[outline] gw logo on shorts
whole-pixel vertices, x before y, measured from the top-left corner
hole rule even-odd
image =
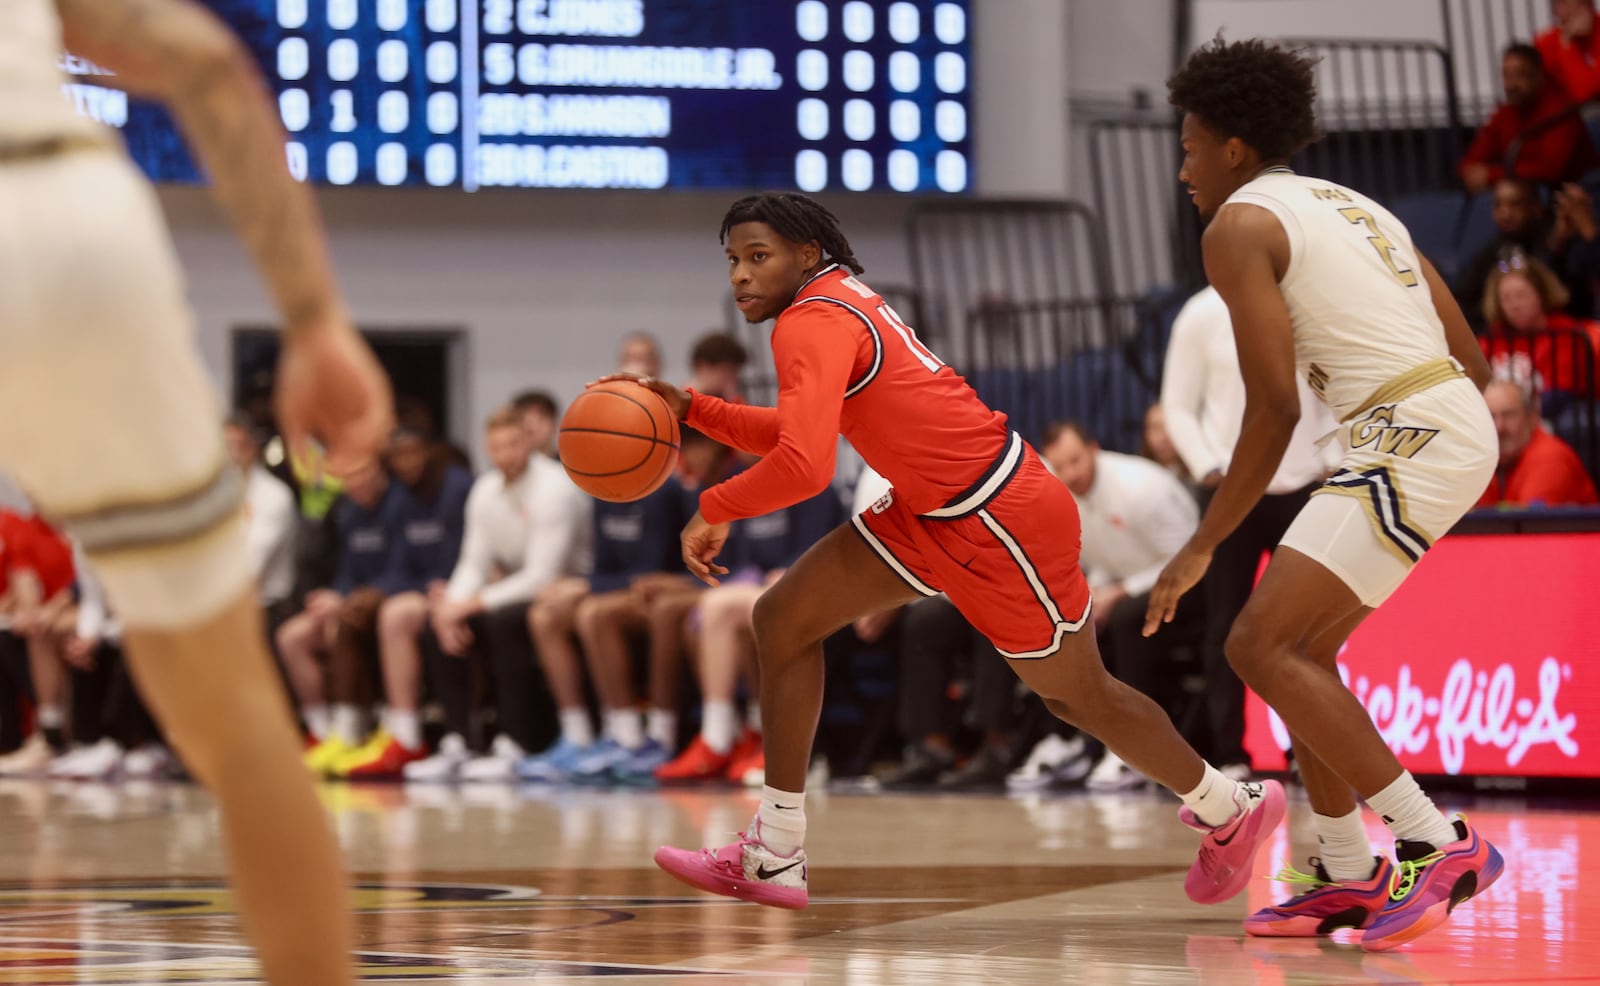
[[[1410,459],[1422,450],[1440,432],[1436,429],[1395,426],[1394,421],[1396,405],[1388,405],[1376,408],[1351,426],[1350,443],[1352,450],[1371,446],[1379,453]]]

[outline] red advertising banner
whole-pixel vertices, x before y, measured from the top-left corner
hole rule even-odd
[[[1534,777],[1563,776],[1600,777],[1600,533],[1573,534],[1461,535],[1444,538],[1430,551],[1401,588],[1359,628],[1339,655],[1339,671],[1407,770],[1427,774]],[[1289,736],[1278,718],[1253,693],[1248,696],[1246,746],[1258,770],[1283,770]]]

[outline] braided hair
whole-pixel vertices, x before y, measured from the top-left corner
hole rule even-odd
[[[729,232],[736,225],[751,222],[765,223],[781,236],[793,243],[802,244],[815,241],[819,246],[825,259],[843,265],[858,275],[865,270],[854,256],[849,243],[839,227],[837,218],[821,204],[806,195],[790,192],[763,192],[737,200],[729,209],[722,220],[719,242],[726,243]]]

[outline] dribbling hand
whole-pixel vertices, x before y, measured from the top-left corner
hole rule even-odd
[[[1152,591],[1142,632],[1145,637],[1153,636],[1162,623],[1170,623],[1174,619],[1180,598],[1201,580],[1210,564],[1212,552],[1187,543],[1164,567]]]
[[[662,397],[672,414],[681,421],[687,417],[692,397],[686,392],[660,379],[630,372],[617,372],[604,376],[587,384],[585,389],[609,382],[630,381],[645,387]]]
[[[302,456],[313,438],[325,448],[325,469],[338,478],[376,462],[393,429],[393,399],[387,377],[368,346],[348,323],[341,319],[284,333],[277,375],[275,407],[278,424],[290,451]]]
[[[681,534],[683,560],[690,573],[709,586],[715,587],[720,584],[719,576],[728,574],[728,569],[714,561],[728,539],[730,524],[709,524],[698,511]]]

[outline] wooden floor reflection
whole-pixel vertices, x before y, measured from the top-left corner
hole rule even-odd
[[[355,871],[363,979],[373,982],[506,984],[604,978],[609,982],[1238,984],[1243,983],[1600,983],[1600,873],[1600,850],[1583,850],[1600,835],[1600,813],[1507,801],[1469,804],[1474,822],[1506,852],[1508,873],[1489,894],[1459,910],[1447,928],[1395,954],[1365,955],[1347,939],[1323,942],[1253,940],[1241,935],[1239,919],[1283,893],[1266,877],[1293,860],[1291,844],[1309,845],[1302,805],[1262,857],[1248,894],[1210,909],[1188,903],[1180,884],[1194,849],[1194,835],[1176,822],[1173,800],[1154,794],[1023,798],[826,795],[810,799],[813,907],[800,913],[774,911],[691,892],[654,869],[648,858],[655,845],[722,842],[749,819],[755,800],[743,793],[328,787],[323,792]],[[212,802],[192,787],[0,782],[0,984],[136,986],[257,982],[224,886]]]

